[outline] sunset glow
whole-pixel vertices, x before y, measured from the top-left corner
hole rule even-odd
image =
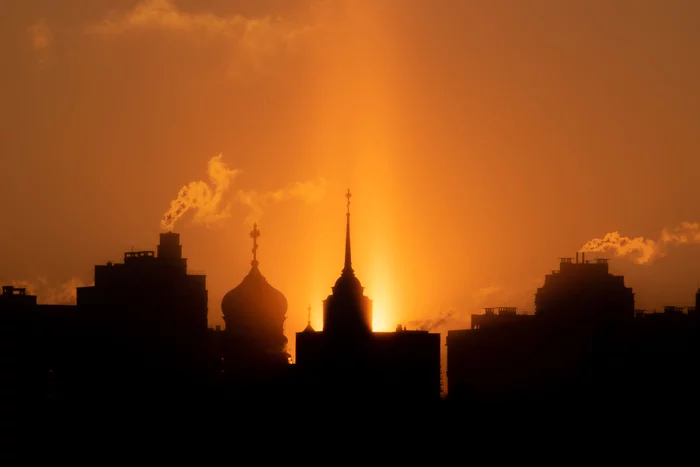
[[[80,2],[40,0],[0,5],[0,42],[7,72],[2,75],[2,154],[7,172],[0,194],[7,207],[0,254],[1,282],[33,284],[42,303],[64,294],[50,293],[93,281],[94,265],[121,259],[125,251],[154,248],[162,228],[179,233],[189,269],[207,274],[209,326],[223,325],[221,299],[251,270],[251,222],[257,222],[261,233],[257,255],[263,275],[289,301],[284,329],[293,354],[295,334],[307,325],[309,303],[313,328],[322,329],[322,304],[343,268],[346,189],[351,189],[353,267],[373,305],[373,328],[379,331],[434,318],[443,309],[455,310],[442,329],[469,326],[471,314],[486,306],[512,306],[532,312],[532,295],[558,259],[586,247],[592,256],[614,256],[612,271],[626,276],[641,309],[685,302],[700,273],[696,174],[700,173],[697,70],[699,35],[696,6],[670,7],[644,0],[635,8],[589,8],[585,2],[537,2],[537,9],[523,3],[397,0],[258,2],[148,0]]]

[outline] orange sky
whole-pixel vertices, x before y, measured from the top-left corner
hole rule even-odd
[[[589,240],[611,232],[657,240],[663,229],[700,220],[699,195],[700,53],[700,4],[677,1],[457,1],[377,0],[368,1],[216,0],[28,0],[0,4],[0,51],[4,61],[0,82],[0,156],[3,173],[0,195],[3,204],[0,282],[27,281],[45,293],[39,300],[60,299],[77,283],[90,283],[93,265],[119,259],[130,248],[155,249],[162,217],[182,186],[197,180],[208,182],[207,163],[216,156],[238,172],[220,201],[231,209],[215,223],[198,223],[190,210],[176,223],[191,269],[207,272],[212,325],[221,322],[220,299],[246,275],[251,258],[250,220],[258,220],[262,234],[258,253],[262,272],[288,299],[287,337],[305,326],[307,305],[311,303],[314,326],[321,327],[321,303],[342,270],[346,188],[352,188],[354,269],[374,302],[378,329],[392,329],[399,322],[412,326],[453,310],[442,330],[469,325],[468,315],[484,306],[513,306],[532,311],[532,295],[560,256],[571,256]],[[638,308],[692,304],[700,279],[700,245],[673,245],[647,265],[622,256],[610,265],[636,291]],[[294,187],[298,181],[318,190],[310,199],[291,195],[251,211],[238,197],[240,191],[262,193]]]

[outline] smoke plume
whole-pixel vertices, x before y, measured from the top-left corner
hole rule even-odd
[[[161,222],[161,227],[166,230],[172,230],[176,222],[189,210],[195,211],[194,222],[201,223],[207,225],[217,222],[229,216],[230,203],[221,207],[223,196],[229,189],[232,181],[238,175],[239,171],[235,169],[231,169],[221,160],[223,155],[219,154],[208,161],[208,174],[212,187],[206,181],[193,181],[182,187],[179,192],[176,199],[171,202],[170,209],[165,213],[164,218]]]
[[[609,233],[601,238],[595,238],[589,241],[581,248],[581,252],[598,252],[611,253],[617,256],[629,256],[638,264],[648,264],[659,258],[666,256],[668,247],[683,244],[695,244],[700,243],[700,223],[683,222],[679,225],[672,228],[665,227],[657,240],[648,239],[643,237],[632,238],[620,235],[618,231]]]
[[[316,202],[324,196],[326,183],[323,178],[316,181],[296,182],[276,190],[265,192],[239,190],[234,193],[229,193],[233,181],[241,171],[237,169],[231,169],[222,160],[222,154],[211,158],[208,164],[209,183],[202,181],[193,181],[182,187],[161,221],[161,227],[165,230],[172,230],[177,221],[188,211],[192,210],[194,214],[193,222],[210,226],[230,217],[230,210],[234,201],[248,207],[249,211],[246,217],[246,222],[250,224],[260,220],[266,207],[272,204],[290,200],[299,200],[309,203]]]
[[[409,325],[417,326],[419,330],[428,331],[432,331],[445,324],[454,314],[454,310],[450,310],[441,312],[435,319],[424,320],[420,321],[411,321]]]

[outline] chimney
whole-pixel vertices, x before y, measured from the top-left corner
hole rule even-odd
[[[581,262],[584,263],[585,263],[585,252],[582,252],[581,255]]]
[[[160,242],[157,248],[158,258],[169,259],[182,259],[182,247],[179,241],[180,239],[179,234],[170,232],[160,234]]]
[[[578,264],[579,260],[579,253],[577,250],[576,255],[576,264]]]

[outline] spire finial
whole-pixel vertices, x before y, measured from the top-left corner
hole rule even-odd
[[[346,193],[347,203],[347,207],[346,234],[345,259],[345,261],[343,272],[345,274],[354,274],[351,263],[351,255],[350,232],[350,203],[351,193],[349,188]]]
[[[309,304],[307,309],[308,311],[308,316],[307,323],[309,327],[311,324],[311,305]]]
[[[257,223],[254,223],[253,228],[254,229],[250,232],[250,236],[253,240],[253,247],[252,251],[253,255],[253,259],[250,264],[254,267],[258,267],[257,254],[258,245],[257,243],[257,239],[260,235],[260,232],[257,227]]]

